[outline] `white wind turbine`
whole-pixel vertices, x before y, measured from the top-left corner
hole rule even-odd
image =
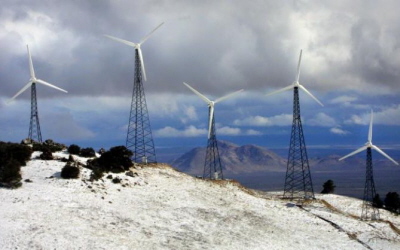
[[[7,102],[11,102],[13,100],[27,89],[33,85],[33,84],[38,83],[42,84],[55,89],[59,90],[63,92],[68,93],[67,91],[61,88],[55,86],[51,84],[40,79],[37,79],[35,75],[33,64],[30,51],[28,45],[27,46],[28,56],[29,60],[30,78],[28,83],[19,91]]]
[[[37,100],[36,89],[36,83],[41,84],[58,90],[63,92],[68,93],[67,91],[61,88],[55,86],[45,81],[36,78],[35,74],[32,60],[30,52],[28,45],[27,47],[29,62],[30,78],[28,83],[7,102],[11,102],[13,100],[31,86],[31,110],[30,125],[28,138],[32,140],[34,139],[33,137],[37,136],[37,141],[42,142],[38,112]]]
[[[160,24],[147,35],[143,38],[141,39],[139,43],[135,43],[122,39],[118,38],[108,35],[103,35],[111,39],[133,47],[138,51],[139,58],[141,66],[142,72],[143,72],[144,80],[147,81],[147,79],[145,69],[142,52],[141,50],[141,46],[156,30],[164,24],[164,22],[163,22]]]
[[[324,106],[318,99],[307,90],[304,86],[299,83],[300,71],[300,67],[302,54],[302,50],[301,49],[300,54],[297,69],[297,73],[295,81],[290,85],[286,87],[272,92],[268,94],[267,95],[267,96],[275,94],[288,90],[293,89],[296,87],[301,89],[305,92],[311,97],[319,104],[322,106]]]
[[[365,150],[369,148],[372,149],[374,149],[391,161],[395,164],[398,165],[399,165],[399,163],[393,159],[384,152],[379,148],[376,146],[372,144],[372,136],[373,118],[373,112],[371,109],[371,113],[370,122],[368,136],[368,140],[363,147],[360,148],[341,158],[338,160],[340,161],[358,153]]]
[[[186,86],[202,99],[204,101],[208,104],[209,110],[209,124],[208,135],[208,139],[210,139],[211,135],[212,126],[214,119],[214,107],[216,103],[220,102],[229,98],[237,94],[238,93],[243,91],[243,89],[239,90],[224,96],[219,98],[214,101],[212,101],[210,100],[195,89],[188,84],[184,82],[182,83]]]

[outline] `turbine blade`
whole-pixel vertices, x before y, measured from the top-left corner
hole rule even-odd
[[[372,135],[373,119],[373,110],[371,109],[370,123],[369,128],[368,138],[368,142],[372,143]]]
[[[12,101],[13,100],[27,89],[32,85],[32,82],[28,82],[25,86],[12,97],[8,102],[8,103]]]
[[[265,95],[268,96],[272,95],[288,90],[293,89],[294,85],[290,85],[286,87],[272,92]]]
[[[188,84],[184,82],[182,83],[185,85],[197,95],[208,104],[211,103],[211,100],[210,100],[199,92],[193,88]]]
[[[360,152],[368,148],[368,146],[364,146],[360,148],[341,158],[338,160],[340,161],[347,158]]]
[[[140,60],[142,73],[145,81],[147,81],[147,77],[146,75],[144,63],[143,58],[142,52],[139,46],[138,50],[139,58]]]
[[[322,106],[325,106],[314,96],[303,86],[299,84],[299,87],[304,91],[318,103]]]
[[[300,50],[299,60],[298,62],[297,71],[296,82],[299,82],[300,72],[300,67],[302,55],[302,50]]]
[[[33,64],[31,55],[28,44],[27,47],[29,62],[30,76],[33,80],[35,78],[35,74],[33,66]]]
[[[399,163],[393,159],[384,152],[379,148],[377,146],[373,145],[372,144],[372,148],[373,148],[388,159],[394,163],[394,164],[399,165]]]
[[[209,122],[209,126],[208,139],[211,137],[211,133],[212,125],[214,117],[214,106],[210,106]]]
[[[163,22],[160,24],[147,35],[143,38],[142,39],[139,43],[139,44],[143,44],[156,30],[164,24],[164,22]]]
[[[226,95],[215,100],[214,103],[217,103],[227,99],[245,90],[243,89],[236,91],[232,93]]]
[[[137,45],[138,44],[122,39],[107,35],[103,35],[111,39],[127,45],[130,46],[135,47],[136,49]]]
[[[55,89],[59,90],[63,92],[67,93],[69,92],[63,89],[53,85],[49,83],[39,79],[35,79],[37,80],[34,82],[38,83],[48,86]]]

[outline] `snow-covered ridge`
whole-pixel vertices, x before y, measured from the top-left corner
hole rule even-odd
[[[119,177],[121,182],[115,184],[105,175],[100,181],[88,182],[91,170],[82,168],[80,179],[65,180],[59,177],[64,163],[56,160],[48,161],[33,159],[22,170],[22,177],[31,181],[23,183],[22,187],[14,190],[0,189],[1,208],[0,213],[0,249],[286,249],[400,249],[400,235],[386,222],[367,222],[359,220],[350,215],[360,215],[361,200],[335,195],[318,195],[317,200],[299,207],[289,201],[279,199],[280,194],[255,192],[246,189],[234,182],[200,180],[177,171],[167,165],[160,164],[156,166],[132,168],[133,176],[128,176],[124,173],[112,174],[112,178]],[[383,210],[380,217],[391,222],[394,227],[400,228],[400,219]],[[64,151],[53,155],[61,157],[69,157]],[[88,159],[73,157],[83,163]],[[329,208],[326,204],[330,204],[336,211]]]

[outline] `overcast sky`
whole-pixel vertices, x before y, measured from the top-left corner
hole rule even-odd
[[[340,147],[357,148],[366,142],[370,109],[375,111],[374,143],[385,148],[400,149],[400,26],[400,1],[266,1],[151,1],[147,0],[91,1],[29,1],[3,0],[0,10],[0,110],[0,141],[19,141],[28,135],[30,109],[30,90],[26,91],[10,104],[5,103],[29,81],[29,72],[26,45],[29,44],[37,77],[69,91],[67,94],[41,85],[37,87],[40,120],[43,138],[95,147],[106,147],[125,144],[134,72],[134,49],[102,36],[106,34],[134,42],[138,42],[161,22],[166,22],[142,46],[147,78],[145,89],[156,148],[181,145],[202,146],[206,145],[207,105],[181,83],[185,81],[212,100],[244,87],[236,97],[216,105],[217,138],[243,144],[254,143],[269,147],[288,147],[292,116],[292,90],[266,97],[266,93],[291,85],[295,78],[299,52],[303,49],[300,83],[324,103],[324,108],[304,93],[299,94],[307,146],[312,147]]]

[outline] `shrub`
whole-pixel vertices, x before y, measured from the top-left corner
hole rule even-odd
[[[68,149],[68,153],[72,154],[79,155],[81,150],[79,146],[74,144],[73,144],[69,146]]]
[[[11,159],[13,159],[19,162],[21,166],[25,166],[27,161],[30,160],[30,159],[32,153],[32,149],[28,146],[23,145],[14,143],[8,143],[0,142],[0,165],[2,161],[4,163]]]
[[[21,179],[20,168],[20,164],[17,160],[11,159],[5,163],[1,169],[0,174],[0,182],[11,183],[9,182],[16,181],[20,181]]]
[[[90,180],[98,180],[103,177],[104,173],[104,169],[98,166],[96,166],[92,168],[92,174],[91,172]]]
[[[44,150],[40,156],[40,159],[45,160],[52,160],[54,159],[52,153],[49,149],[45,148],[47,149],[44,149]]]
[[[62,150],[67,147],[63,144],[57,143],[50,139],[49,139],[42,143],[34,142],[33,141],[32,148],[33,146],[33,151],[42,151],[40,152],[49,151],[53,153]]]
[[[393,212],[399,212],[400,208],[400,198],[397,192],[388,192],[386,196],[384,201],[386,209]]]
[[[21,166],[25,166],[27,161],[29,160],[32,152],[32,150],[29,146],[13,143],[8,143],[0,142],[0,178],[1,186],[9,187],[14,188],[18,187],[22,185],[21,181],[21,177],[20,170]]]
[[[83,157],[94,157],[96,156],[95,151],[94,149],[89,147],[90,148],[83,148],[80,150],[80,154],[79,155]]]
[[[133,165],[131,160],[132,152],[124,146],[118,146],[112,148],[104,153],[98,158],[91,160],[87,162],[87,167],[92,170],[91,180],[96,180],[102,177],[105,172],[111,171],[116,173],[125,171],[129,169]]]
[[[324,183],[323,186],[323,191],[322,189],[321,193],[324,194],[334,193],[335,187],[337,186],[335,186],[333,181],[329,179],[329,180]]]
[[[61,177],[67,179],[78,178],[80,173],[80,171],[79,167],[72,165],[70,164],[72,163],[67,163],[62,169],[61,173]]]

